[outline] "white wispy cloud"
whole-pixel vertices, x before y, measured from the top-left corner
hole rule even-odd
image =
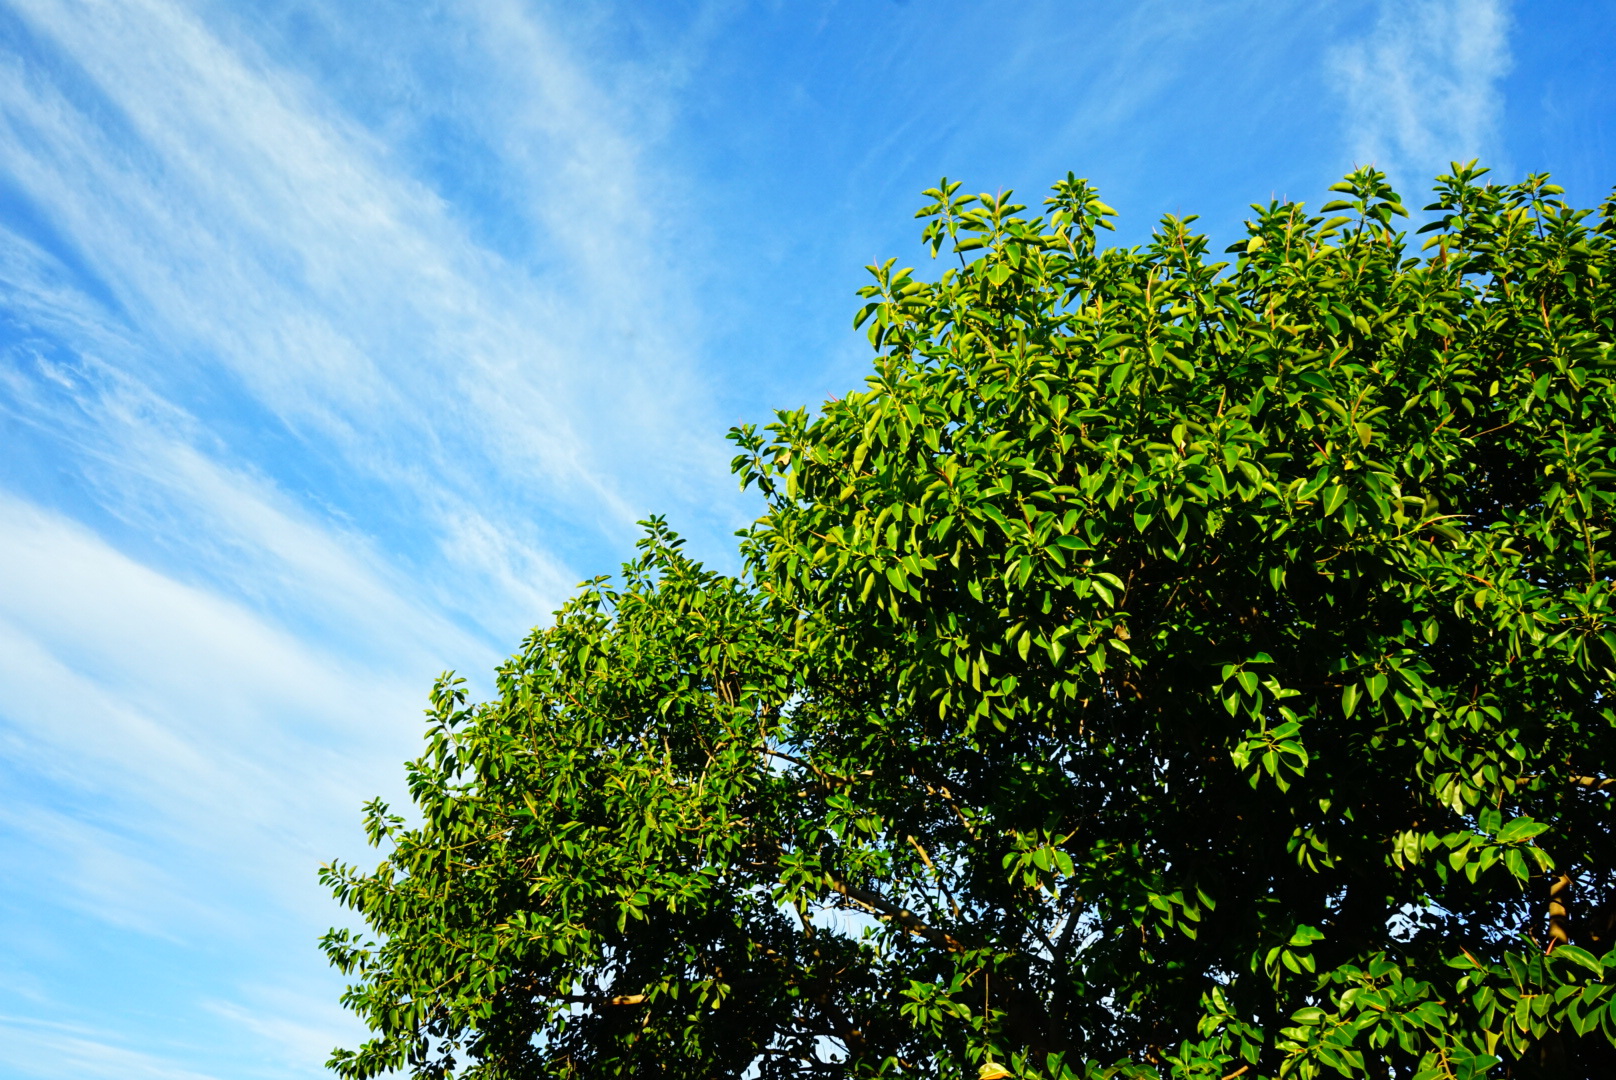
[[[720,468],[695,481],[688,470],[716,465],[713,441],[687,370],[692,353],[663,265],[669,246],[653,195],[638,184],[633,133],[534,18],[509,5],[481,8],[467,22],[481,65],[514,77],[489,81],[531,96],[519,110],[502,100],[476,102],[478,112],[501,119],[512,160],[533,144],[544,151],[541,222],[559,271],[538,278],[475,243],[436,192],[400,168],[389,147],[260,57],[228,48],[197,16],[171,3],[22,0],[18,11],[93,78],[91,87],[62,87],[15,63],[0,71],[0,130],[12,179],[39,205],[141,333],[143,353],[120,358],[137,377],[166,390],[199,368],[221,368],[291,432],[421,503],[447,539],[480,514],[482,528],[507,532],[500,545],[451,545],[452,552],[520,551],[519,572],[539,563],[543,542],[521,519],[537,507],[615,536],[657,496],[713,485]],[[96,94],[111,107],[97,112],[74,98]]]
[[[161,1057],[120,1046],[106,1039],[104,1034],[82,1026],[42,1022],[29,1018],[0,1016],[0,1034],[7,1048],[7,1066],[13,1075],[47,1077],[72,1076],[92,1080],[215,1080],[215,1076],[178,1066]]]
[[[1381,0],[1372,29],[1364,36],[1331,52],[1330,61],[1340,92],[1344,95],[1351,152],[1358,163],[1373,164],[1420,186],[1453,162],[1482,157],[1499,166],[1502,99],[1498,83],[1511,67],[1509,0],[1420,0],[1402,3]]]
[[[340,916],[312,878],[324,858],[358,855],[358,802],[399,787],[399,761],[417,750],[425,685],[444,666],[484,672],[585,575],[614,566],[640,513],[688,508],[698,529],[729,525],[736,505],[695,365],[701,327],[680,278],[678,185],[648,158],[667,117],[654,88],[683,74],[639,70],[630,95],[539,12],[512,2],[444,8],[453,32],[415,37],[434,62],[399,76],[409,93],[448,100],[448,122],[504,169],[492,209],[446,193],[410,135],[330,92],[228,7],[173,0],[9,0],[0,15],[27,46],[0,51],[0,178],[12,211],[0,229],[0,418],[26,447],[0,482],[0,682],[16,691],[0,704],[0,842],[13,875],[0,909],[29,926],[29,949],[10,964],[11,1001],[60,1019],[91,1007],[52,968],[68,937],[107,927],[101,946],[150,970],[118,970],[114,979],[151,988],[91,1029],[20,1018],[5,1025],[24,1073],[194,1078],[182,1065],[257,1045],[279,1073],[312,1071],[347,1030],[312,938]],[[368,28],[340,5],[317,11],[332,38],[365,63]],[[188,1048],[164,1047],[150,1030],[181,1022],[195,1029]],[[489,221],[521,224],[525,238],[491,235]]]
[[[212,995],[241,994],[253,1007],[224,1000],[211,1012],[224,1019],[251,1013],[261,1036],[281,1027],[300,1030],[298,1052],[323,1041],[321,1053],[302,1061],[311,1070],[350,1025],[331,1015],[334,986],[320,979],[313,937],[340,917],[314,880],[314,867],[333,856],[359,856],[356,810],[372,794],[399,795],[398,763],[419,747],[418,713],[425,670],[407,654],[382,668],[309,645],[242,604],[144,567],[74,522],[11,497],[0,498],[0,684],[13,690],[0,713],[8,799],[0,815],[0,850],[11,869],[8,900],[163,942],[161,949],[134,948],[153,968],[121,971],[118,981],[194,983]],[[82,1007],[59,982],[25,969],[44,1016],[80,1016]],[[232,958],[224,972],[302,987],[264,1000],[202,960],[209,954]],[[384,624],[395,603],[370,625],[349,626],[359,637],[400,633]],[[49,967],[56,944],[34,938],[24,952]],[[164,976],[160,954],[167,951],[193,972]]]
[[[355,758],[383,748],[394,763],[413,750],[420,689],[403,663],[391,669],[368,669],[315,650],[239,604],[144,568],[74,523],[9,497],[0,500],[0,677],[6,685],[28,689],[5,705],[14,761],[99,810],[90,820],[75,820],[52,807],[13,803],[5,810],[11,837],[32,836],[40,849],[62,852],[63,897],[83,896],[88,911],[171,935],[195,924],[201,893],[163,890],[174,877],[160,866],[138,873],[127,857],[99,853],[133,839],[129,851],[168,852],[176,866],[210,858],[215,882],[237,874],[277,896],[305,894],[313,863],[295,869],[316,850],[352,832],[352,810],[382,779],[383,762]],[[120,868],[108,880],[94,881],[97,864]]]

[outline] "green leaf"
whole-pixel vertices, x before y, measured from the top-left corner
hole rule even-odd
[[[1359,685],[1350,683],[1343,687],[1342,698],[1342,707],[1344,716],[1350,718],[1356,710],[1360,696]]]
[[[1549,825],[1524,816],[1513,819],[1500,830],[1497,836],[1498,843],[1517,843],[1536,837],[1549,829]]]
[[[1330,516],[1345,502],[1347,494],[1346,488],[1340,484],[1336,484],[1325,489],[1323,497],[1323,511],[1326,516]]]
[[[1294,930],[1289,940],[1289,944],[1293,947],[1305,947],[1324,939],[1326,935],[1320,930],[1314,927],[1306,925],[1298,925]]]
[[[1558,946],[1549,954],[1552,959],[1570,961],[1592,972],[1596,978],[1603,978],[1605,970],[1604,965],[1590,953],[1574,945],[1563,944]]]

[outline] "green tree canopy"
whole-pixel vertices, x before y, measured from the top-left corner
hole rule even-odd
[[[434,690],[426,753],[410,765],[411,821],[373,802],[365,820],[386,858],[373,872],[335,863],[323,877],[369,929],[328,935],[327,955],[355,980],[344,998],[375,1037],[331,1062],[342,1077],[811,1077],[1586,1077],[1616,1075],[1616,893],[1613,558],[1616,198],[1594,213],[1566,206],[1544,175],[1497,187],[1472,163],[1440,178],[1420,254],[1398,226],[1406,212],[1380,172],[1355,171],[1316,215],[1288,201],[1259,206],[1230,262],[1213,261],[1190,219],[1165,218],[1146,247],[1101,249],[1095,238],[1113,212],[1082,179],[1057,183],[1042,214],[944,181],[920,214],[939,277],[877,265],[859,318],[878,354],[867,389],[736,432],[736,471],[767,503],[741,541],[741,577],[704,570],[657,519],[620,579],[595,579],[499,671],[497,697],[478,705],[447,675]]]

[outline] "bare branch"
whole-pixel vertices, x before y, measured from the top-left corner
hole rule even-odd
[[[966,952],[966,946],[955,937],[926,923],[907,909],[901,907],[879,894],[842,882],[827,874],[825,879],[832,889],[875,914],[889,918],[911,933],[952,952]]]

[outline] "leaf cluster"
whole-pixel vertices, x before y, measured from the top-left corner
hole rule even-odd
[[[334,931],[325,948],[357,981],[346,996],[377,1036],[332,1062],[345,1077],[406,1068],[421,1076],[956,1076],[990,1062],[1024,1077],[1442,1077],[1606,1075],[1615,1064],[1616,901],[1613,566],[1616,199],[1596,213],[1568,207],[1545,175],[1502,187],[1461,163],[1438,182],[1423,249],[1412,251],[1401,200],[1375,169],[1354,171],[1316,215],[1290,201],[1254,206],[1245,237],[1217,261],[1189,219],[1166,217],[1144,247],[1100,249],[1112,210],[1072,175],[1031,216],[1007,194],[967,196],[947,180],[925,194],[923,242],[954,262],[932,278],[878,264],[856,318],[878,355],[865,390],[734,433],[736,474],[764,497],[767,512],[740,538],[746,572],[730,579],[694,565],[659,519],[617,588],[597,578],[501,671],[497,699],[469,708],[453,680],[439,682],[426,754],[411,767],[417,827],[372,806],[369,827],[388,855],[373,873],[333,865],[325,878],[382,943]]]

